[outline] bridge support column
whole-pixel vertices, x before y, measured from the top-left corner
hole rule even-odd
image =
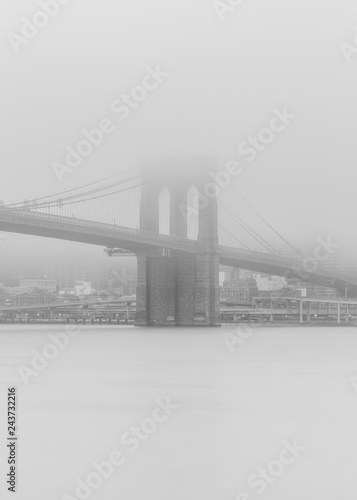
[[[144,326],[148,324],[147,307],[147,253],[137,253],[137,278],[136,301],[136,315],[135,324],[138,326]]]
[[[201,324],[212,327],[221,326],[220,317],[220,298],[219,275],[219,269],[220,255],[218,249],[218,218],[217,197],[212,197],[207,206],[199,209],[199,229],[196,256],[196,296],[195,325]],[[200,192],[204,192],[205,185],[203,182],[200,187]]]
[[[170,257],[158,256],[156,257],[149,257],[147,261],[147,316],[148,324],[154,326],[176,325],[176,257]]]
[[[138,268],[137,273],[136,310],[136,317],[135,324],[138,326],[162,326],[175,325],[177,321],[177,257],[163,256],[143,253],[139,253],[137,257]]]
[[[340,324],[341,322],[341,312],[340,301],[338,301],[337,308],[337,323]]]
[[[130,310],[131,302],[127,302],[126,307],[126,323],[128,323],[130,319]]]
[[[177,299],[176,306],[177,304],[176,324],[179,326],[194,326],[196,291],[196,268],[197,270],[196,258],[193,254],[187,256],[179,256],[177,262]]]
[[[220,299],[219,276],[219,254],[214,252],[206,252],[206,253],[196,255],[196,280],[195,303],[195,310],[194,325],[212,326],[210,327],[220,326]]]
[[[303,321],[303,302],[301,298],[300,300],[300,322],[302,325]]]

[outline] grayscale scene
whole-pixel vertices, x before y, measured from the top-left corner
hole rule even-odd
[[[357,238],[355,227],[357,180],[356,128],[357,28],[355,0],[306,0],[19,0],[0,3],[1,50],[0,329],[0,499],[30,500],[254,500],[351,499],[357,494]]]

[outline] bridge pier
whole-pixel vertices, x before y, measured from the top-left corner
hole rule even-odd
[[[218,277],[219,273],[219,254],[201,254],[184,256],[155,256],[149,255],[145,257],[141,253],[138,257],[138,274],[136,326],[220,326],[220,294]]]

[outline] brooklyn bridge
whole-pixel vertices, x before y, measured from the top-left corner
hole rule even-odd
[[[220,321],[219,265],[225,265],[280,276],[302,278],[296,260],[307,258],[270,226],[295,256],[290,258],[246,223],[223,203],[217,192],[210,195],[208,203],[201,203],[202,193],[207,193],[207,184],[213,182],[208,173],[217,170],[209,162],[185,163],[160,161],[151,163],[141,168],[128,170],[96,182],[29,200],[4,204],[0,208],[0,231],[18,233],[98,245],[107,248],[111,254],[132,253],[137,259],[136,324],[163,326],[174,323],[178,326],[218,326]],[[334,288],[343,295],[348,283],[349,297],[357,297],[357,280],[353,281],[346,273],[319,266],[304,276],[306,282]],[[255,249],[249,248],[244,239],[244,233],[255,241]]]

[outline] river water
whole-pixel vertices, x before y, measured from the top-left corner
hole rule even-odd
[[[0,498],[15,498],[6,486],[6,391],[8,386],[18,386],[17,500],[71,500],[78,498],[113,500],[244,500],[262,498],[267,500],[348,499],[357,494],[357,328],[261,327],[252,330],[229,351],[227,344],[238,333],[236,328],[181,330],[152,330],[121,326],[80,326],[63,349],[47,347],[54,342],[48,335],[65,333],[65,326],[2,325],[0,331],[0,455],[1,459]],[[122,464],[113,466],[113,472],[98,485],[95,481],[93,461],[97,464],[108,460],[114,450],[121,453]],[[136,450],[122,442],[122,435],[145,421],[150,433],[143,435]],[[149,424],[158,402],[170,402],[172,407],[154,430]],[[54,356],[41,371],[26,372],[23,367],[32,368],[33,358],[44,353]],[[290,464],[281,465],[281,451],[296,441],[299,451],[291,455]],[[91,474],[95,487],[76,492],[77,479],[86,481]],[[259,477],[259,470],[269,468],[269,479],[261,479],[260,489],[247,480]]]

